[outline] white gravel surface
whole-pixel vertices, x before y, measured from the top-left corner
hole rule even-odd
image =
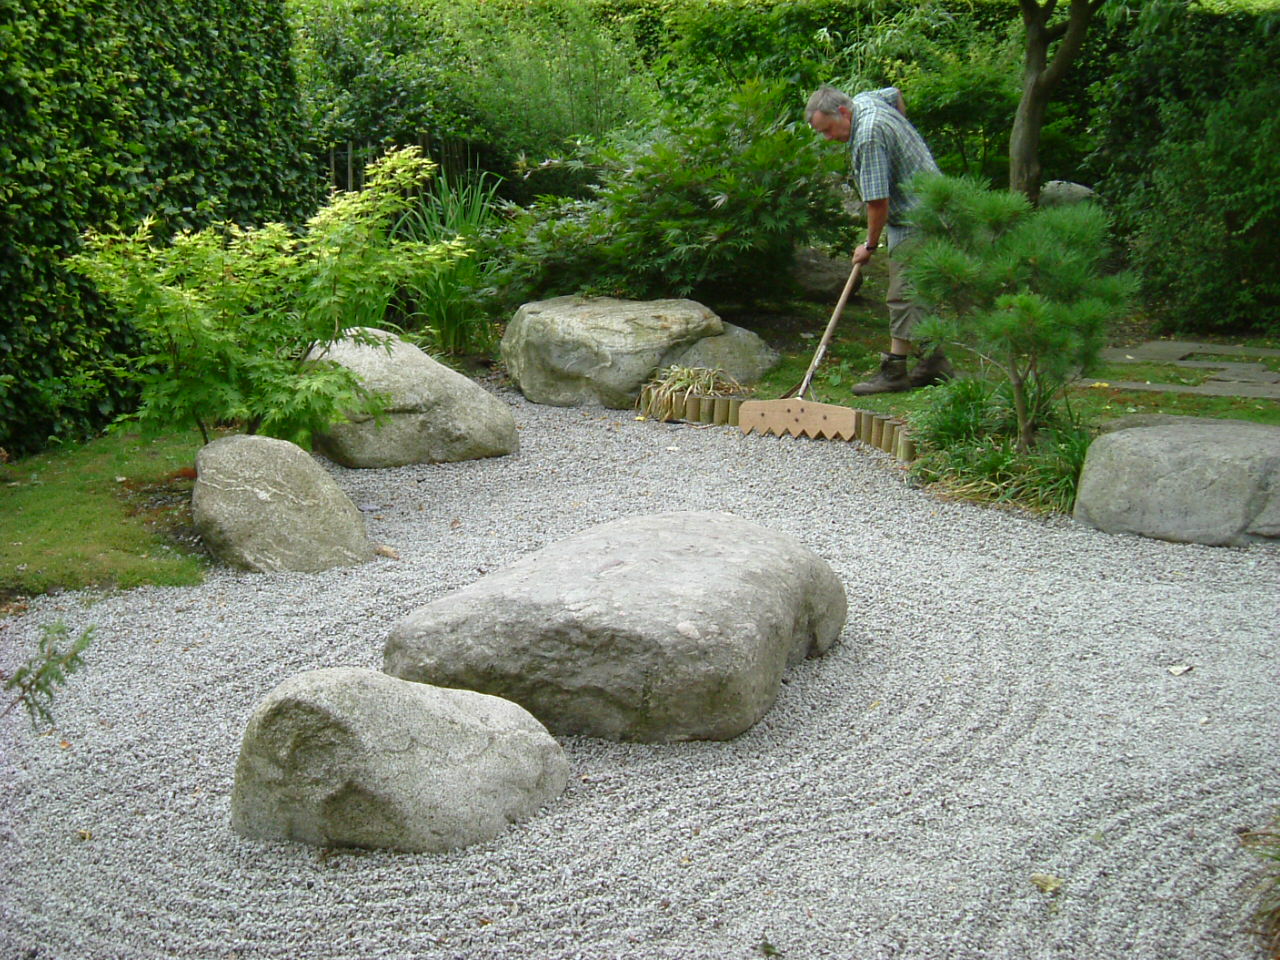
[[[328,468],[367,514],[371,536],[401,557],[318,575],[250,575],[216,568],[201,587],[47,596],[0,625],[0,664],[10,671],[51,621],[98,629],[85,666],[56,699],[56,730],[36,736],[18,710],[0,724],[0,958],[111,958],[434,958],[536,960],[579,958],[1042,958],[1262,958],[1249,929],[1249,890],[1259,865],[1239,844],[1238,829],[1263,824],[1280,801],[1280,548],[1221,549],[1108,536],[1073,524],[943,502],[909,486],[891,460],[858,444],[742,436],[730,429],[639,423],[623,412],[536,407],[506,393],[523,431],[517,457],[367,472]],[[573,777],[563,798],[493,842],[444,856],[335,851],[243,840],[229,830],[229,798],[242,729],[255,703],[284,678],[335,664],[380,668],[383,642],[399,617],[541,546],[603,520],[670,509],[720,509],[800,537],[844,579],[851,617],[835,649],[793,671],[770,715],[735,741],[641,746],[565,737]]]

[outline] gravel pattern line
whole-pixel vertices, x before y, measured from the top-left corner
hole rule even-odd
[[[84,667],[56,697],[56,730],[35,734],[19,709],[0,722],[0,958],[7,960],[301,960],[605,960],[681,960],[946,958],[1239,960],[1264,956],[1250,929],[1250,890],[1259,865],[1240,845],[1238,831],[1262,825],[1280,802],[1280,547],[1212,548],[1101,534],[1073,523],[943,501],[909,485],[894,460],[858,444],[741,435],[730,429],[635,421],[628,412],[540,407],[501,389],[521,428],[521,453],[491,460],[357,472],[319,460],[366,513],[371,537],[400,556],[320,574],[248,574],[216,567],[200,587],[47,595],[0,624],[0,666],[11,671],[34,646],[42,624],[97,627]],[[562,737],[573,771],[565,796],[493,841],[443,856],[344,851],[243,840],[229,829],[229,799],[241,737],[252,708],[277,684],[300,671],[343,665],[380,669],[384,639],[402,616],[548,543],[617,517],[682,509],[726,511],[798,537],[834,567],[849,592],[850,618],[835,648],[791,671],[770,714],[732,742],[641,745]]]

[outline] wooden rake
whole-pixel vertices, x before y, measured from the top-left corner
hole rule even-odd
[[[812,379],[825,354],[839,319],[849,298],[861,285],[861,264],[854,264],[826,328],[802,381],[775,400],[743,401],[739,414],[739,425],[744,434],[755,432],[766,435],[807,437],[817,439],[853,440],[857,434],[857,412],[851,408],[804,399],[810,391]]]

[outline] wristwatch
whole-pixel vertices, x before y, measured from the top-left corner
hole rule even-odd
[[[874,243],[868,238],[864,244],[865,247],[868,253],[874,253],[879,243]]]

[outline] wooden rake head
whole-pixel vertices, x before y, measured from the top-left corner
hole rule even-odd
[[[838,439],[850,441],[857,436],[857,412],[850,408],[803,399],[810,390],[812,378],[824,355],[840,316],[850,296],[861,284],[861,264],[854,264],[816,351],[801,383],[776,400],[742,402],[739,414],[739,425],[744,434],[755,432],[765,435],[808,437],[815,439]]]
[[[764,435],[808,437],[814,439],[835,439],[851,441],[857,437],[857,411],[850,408],[792,397],[784,399],[761,401],[743,401],[739,413],[739,426],[744,434],[757,433]]]

